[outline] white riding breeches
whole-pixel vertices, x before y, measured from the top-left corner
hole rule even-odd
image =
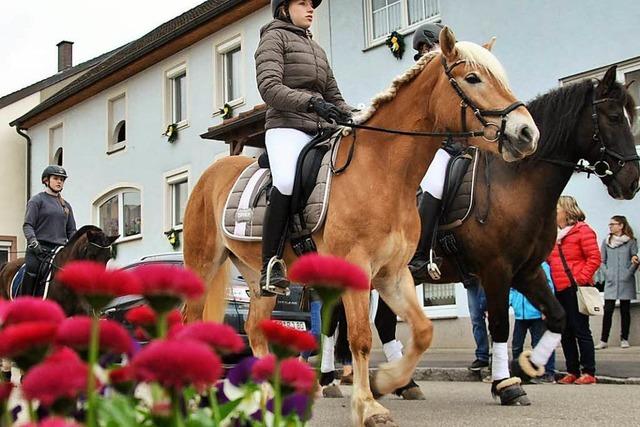
[[[420,184],[420,186],[423,192],[427,192],[441,201],[443,192],[447,166],[452,156],[446,151],[442,149],[438,149],[434,157],[434,158]]]
[[[269,159],[273,184],[279,191],[282,195],[292,195],[294,183],[296,168],[299,156],[304,146],[312,140],[313,136],[298,130],[289,128],[277,128],[275,129],[267,129],[265,137],[265,144]]]

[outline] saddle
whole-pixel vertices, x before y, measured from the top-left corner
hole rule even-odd
[[[311,235],[322,226],[328,207],[328,199],[331,182],[331,162],[342,135],[342,130],[322,132],[306,145],[300,155],[297,166],[292,197],[290,229],[290,237],[293,248],[298,254],[315,250],[315,246],[310,239]],[[224,234],[231,239],[245,241],[261,241],[263,220],[272,184],[268,155],[264,153],[241,173],[234,185],[227,199],[224,210]]]
[[[59,246],[46,257],[40,264],[36,280],[36,296],[42,296],[43,300],[47,298],[50,283],[53,270],[53,262],[57,254],[64,246]],[[12,300],[21,295],[22,282],[26,271],[26,264],[23,264],[15,274],[11,282],[10,293],[10,297]]]

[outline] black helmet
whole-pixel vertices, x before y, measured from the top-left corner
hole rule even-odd
[[[62,177],[66,179],[68,176],[65,170],[65,169],[60,166],[56,165],[50,165],[46,167],[42,173],[41,180],[43,182],[48,178],[53,175]]]
[[[434,45],[439,43],[439,37],[440,31],[445,27],[439,23],[426,23],[417,28],[414,34],[413,39],[413,50],[420,51],[421,44],[426,43],[430,48]]]
[[[272,14],[273,18],[277,18],[277,11],[279,7],[289,1],[290,0],[271,0],[271,2]],[[313,0],[312,3],[314,9],[318,7],[321,4],[322,0]]]

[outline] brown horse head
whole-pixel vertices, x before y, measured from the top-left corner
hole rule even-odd
[[[506,161],[518,160],[535,152],[540,132],[526,108],[518,102],[510,88],[505,71],[500,63],[490,51],[496,39],[493,39],[483,47],[470,42],[456,41],[455,34],[446,26],[440,33],[441,58],[435,58],[418,78],[428,79],[437,72],[438,78],[432,93],[438,97],[430,101],[437,103],[437,107],[428,110],[442,112],[434,120],[437,129],[456,130],[464,129],[473,130],[484,128],[486,134],[484,138],[474,138],[471,143],[483,150],[498,153]],[[490,140],[498,137],[497,132],[503,128],[502,138],[500,145]],[[462,108],[462,103],[467,104],[467,108]],[[474,112],[474,103],[478,110]]]

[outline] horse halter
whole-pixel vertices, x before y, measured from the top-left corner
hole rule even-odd
[[[475,116],[483,126],[484,129],[495,127],[495,138],[488,138],[485,133],[482,137],[489,142],[498,142],[498,149],[501,154],[504,138],[504,134],[507,121],[507,115],[514,110],[525,105],[522,101],[516,101],[502,110],[481,110],[476,103],[466,94],[452,74],[452,70],[458,65],[466,63],[466,60],[458,60],[449,66],[443,54],[441,60],[445,73],[448,78],[450,84],[461,99],[460,108],[461,106],[461,120],[463,132],[467,131],[466,114],[466,109],[470,108]],[[489,122],[485,117],[501,117],[501,126]]]
[[[592,139],[599,147],[600,158],[593,166],[589,166],[590,172],[601,178],[614,175],[623,168],[627,161],[639,161],[640,157],[637,154],[625,156],[611,149],[606,147],[601,137],[600,129],[599,125],[597,105],[607,102],[615,102],[619,100],[609,97],[596,99],[596,92],[597,82],[594,82],[592,94],[592,114],[593,132]],[[619,168],[613,172],[610,165],[604,158],[607,154],[617,160]]]

